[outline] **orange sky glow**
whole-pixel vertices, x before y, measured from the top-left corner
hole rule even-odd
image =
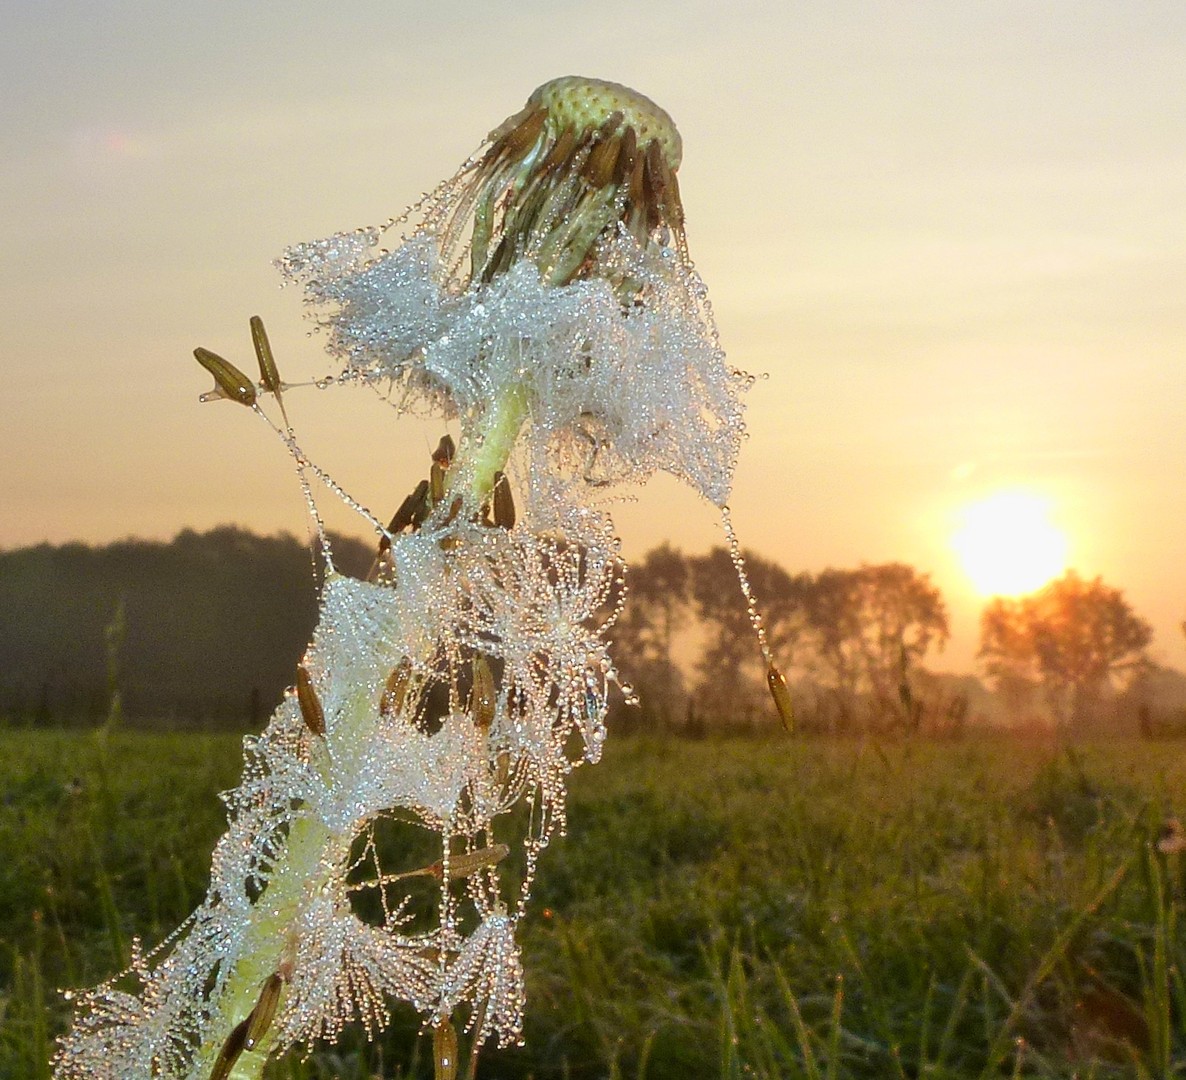
[[[766,375],[749,393],[748,433],[730,506],[743,544],[795,571],[903,560],[932,575],[951,607],[953,640],[931,667],[973,670],[979,609],[992,591],[1035,588],[1067,566],[1119,588],[1155,629],[1154,658],[1186,668],[1186,494],[1186,7],[1178,3],[825,3],[536,3],[415,5],[348,0],[338,5],[291,4],[282,20],[256,4],[215,8],[115,2],[99,17],[84,6],[27,5],[10,12],[0,46],[0,258],[3,466],[0,471],[0,546],[172,534],[234,521],[264,532],[305,530],[304,506],[284,448],[242,409],[196,401],[210,381],[191,358],[198,343],[251,367],[248,316],[263,315],[286,380],[310,379],[329,370],[293,290],[280,290],[271,261],[288,244],[387,219],[445,177],[543,80],[573,72],[632,84],[671,112],[685,139],[681,180],[691,253],[709,288],[725,348],[735,366]],[[364,391],[294,391],[285,402],[309,454],[384,519],[420,475],[442,422],[401,419]],[[614,509],[628,558],[665,539],[695,553],[723,540],[718,513],[662,477]],[[363,535],[364,526],[325,500],[331,526]]]

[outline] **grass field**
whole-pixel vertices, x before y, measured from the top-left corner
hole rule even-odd
[[[529,985],[526,1046],[484,1055],[481,1077],[522,1078],[1132,1077],[1186,1077],[1186,946],[1180,924],[1184,894],[1182,855],[1160,855],[1152,842],[1166,814],[1186,812],[1186,746],[1174,743],[1097,745],[1060,751],[1031,743],[677,742],[618,739],[602,764],[574,776],[569,832],[545,854],[524,939]],[[41,1078],[68,1013],[58,988],[93,984],[125,965],[134,936],[155,944],[185,916],[203,894],[210,851],[224,824],[216,792],[235,785],[241,760],[236,738],[0,731],[0,1077]],[[354,1038],[273,1064],[272,1078],[429,1077],[428,1048],[408,1011],[378,1044]]]

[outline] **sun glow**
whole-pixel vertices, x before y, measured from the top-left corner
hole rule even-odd
[[[970,506],[963,512],[961,525],[952,538],[952,544],[973,586],[984,596],[1024,594],[1036,590],[1064,571],[1067,563],[1067,537],[1050,519],[1051,501],[1034,493],[1022,491],[1006,491],[992,495]]]

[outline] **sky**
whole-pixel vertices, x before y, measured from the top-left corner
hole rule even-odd
[[[280,290],[272,261],[287,245],[387,219],[445,178],[544,80],[577,73],[627,83],[672,114],[685,141],[680,177],[691,254],[707,284],[730,363],[763,377],[748,394],[748,430],[730,508],[743,545],[795,571],[902,560],[931,575],[951,609],[952,641],[931,667],[973,670],[981,596],[956,537],[1022,497],[1064,541],[1066,565],[1119,589],[1155,629],[1154,658],[1186,668],[1186,492],[1186,4],[1089,0],[742,2],[397,3],[46,3],[8,6],[0,35],[0,431],[0,548],[70,540],[101,542],[236,522],[264,532],[305,530],[304,505],[283,447],[242,408],[196,401],[211,383],[191,355],[202,344],[253,370],[248,316],[263,316],[285,379],[295,382],[330,370],[293,290]],[[286,402],[306,450],[384,519],[420,476],[441,424],[399,419],[363,391],[292,394]],[[628,558],[664,540],[698,553],[723,540],[717,511],[661,477],[614,513]],[[330,525],[362,534],[359,523],[333,511]]]

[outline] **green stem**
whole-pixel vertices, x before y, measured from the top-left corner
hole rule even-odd
[[[265,980],[279,969],[290,928],[296,921],[301,905],[312,891],[320,887],[328,877],[324,867],[332,861],[325,858],[327,850],[335,845],[335,836],[323,823],[307,816],[293,821],[280,867],[253,908],[253,917],[240,958],[224,985],[218,1004],[219,1021],[212,1026],[212,1039],[201,1049],[200,1060],[211,1069],[227,1035],[254,1008]],[[268,1056],[269,1038],[254,1050],[242,1053],[230,1074],[230,1080],[258,1080]]]
[[[469,467],[470,493],[479,505],[490,497],[493,487],[495,473],[504,469],[519,433],[529,414],[529,393],[527,387],[521,384],[510,389],[494,401],[480,419],[480,436]]]

